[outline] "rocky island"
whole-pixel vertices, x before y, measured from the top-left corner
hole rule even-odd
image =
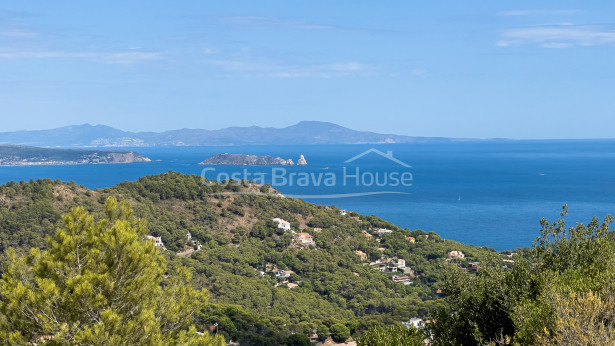
[[[260,156],[247,154],[231,154],[226,153],[222,154],[216,154],[199,163],[201,165],[294,165],[293,159],[283,159],[279,157],[273,157],[268,155],[264,156]],[[303,164],[307,164],[302,154],[297,164],[301,164],[301,159],[303,159]]]
[[[43,148],[27,146],[4,145],[0,145],[0,166],[50,165],[102,164],[122,164],[152,161],[143,155],[133,151],[119,150],[85,150],[65,149]]]

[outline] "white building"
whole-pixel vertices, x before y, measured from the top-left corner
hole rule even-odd
[[[157,247],[164,247],[163,241],[162,241],[161,237],[154,237],[150,235],[147,235],[147,239],[152,239]]]
[[[458,258],[460,259],[465,257],[465,254],[461,251],[453,250],[455,251],[451,251],[448,253],[448,257],[449,259]]]
[[[286,231],[291,231],[291,229],[290,222],[284,220],[280,218],[273,218],[273,222],[274,221],[278,223],[278,228],[284,229]]]
[[[273,271],[276,277],[282,278],[286,278],[291,277],[289,276],[295,272],[291,270],[282,270],[274,269]]]
[[[377,230],[376,229],[376,234],[377,233],[379,237],[382,237],[384,234],[393,232],[394,231],[387,229],[381,228]]]
[[[410,326],[412,326],[417,329],[420,329],[424,327],[424,322],[421,318],[415,317],[406,322],[402,322],[402,324],[408,328],[410,328]]]

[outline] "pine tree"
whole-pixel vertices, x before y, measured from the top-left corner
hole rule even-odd
[[[83,208],[76,208],[63,217],[64,227],[57,230],[55,237],[48,237],[48,250],[31,249],[27,255],[20,256],[13,250],[8,251],[10,262],[0,281],[0,338],[14,344],[48,343],[54,344],[145,345],[179,344],[184,345],[225,345],[224,338],[197,334],[192,322],[194,314],[201,309],[208,299],[206,292],[194,289],[189,285],[190,273],[182,267],[171,277],[165,278],[166,263],[153,242],[145,239],[148,232],[144,222],[132,216],[132,209],[127,202],[119,203],[110,197],[105,204],[106,218],[98,221]]]

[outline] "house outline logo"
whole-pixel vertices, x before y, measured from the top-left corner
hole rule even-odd
[[[386,153],[381,151],[374,148],[371,148],[343,162],[346,163],[350,163],[363,157],[371,153],[374,153],[379,155],[406,168],[411,168],[411,166],[398,159],[394,157],[393,158],[393,153],[390,149]]]

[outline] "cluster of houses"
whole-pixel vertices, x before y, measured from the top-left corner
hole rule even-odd
[[[391,278],[392,281],[398,283],[402,283],[406,285],[412,284],[411,277],[412,279],[415,275],[414,271],[411,268],[406,266],[406,260],[399,258],[395,258],[397,259],[382,257],[384,258],[368,263],[363,264],[369,266],[373,270],[377,270],[383,273],[393,273],[400,272],[406,275],[401,276],[395,275],[394,274]],[[359,257],[363,263],[368,261],[368,255],[364,252],[360,250],[356,250],[355,255]]]
[[[287,280],[294,272],[294,271],[287,269],[278,269],[275,265],[271,263],[267,263],[265,267],[265,271],[261,271],[260,274],[263,276],[268,273],[273,275],[278,281],[274,286],[276,287],[281,286],[285,286],[292,289],[297,287],[300,282],[292,283]]]
[[[190,232],[187,232],[186,236],[187,240],[191,243],[194,248],[195,246],[197,251],[198,250],[202,249],[202,244],[199,244],[201,243],[197,241],[193,239],[192,240],[192,236]]]
[[[305,232],[295,233],[291,228],[290,222],[287,221],[280,218],[273,218],[273,221],[277,222],[277,227],[284,230],[286,232],[292,232],[294,240],[296,244],[306,247],[315,245],[313,238],[313,236]],[[318,230],[321,231],[321,229]]]
[[[411,268],[406,266],[405,260],[400,258],[388,258],[383,255],[381,259],[369,263],[364,263],[364,265],[368,265],[372,270],[377,270],[383,273],[401,273],[405,275],[393,275],[389,278],[396,283],[402,283],[405,285],[412,285],[412,280],[415,276],[414,272]],[[380,242],[380,239],[386,234],[392,233],[394,231],[392,230],[384,228],[379,228],[373,231],[378,238],[377,241]],[[368,255],[364,252],[360,250],[356,250],[355,255],[359,257],[362,262],[368,262]],[[362,234],[369,240],[373,239],[374,235],[366,230],[362,230]],[[415,242],[415,238],[407,235],[406,239],[413,243]],[[378,248],[383,253],[386,249],[382,247]]]

